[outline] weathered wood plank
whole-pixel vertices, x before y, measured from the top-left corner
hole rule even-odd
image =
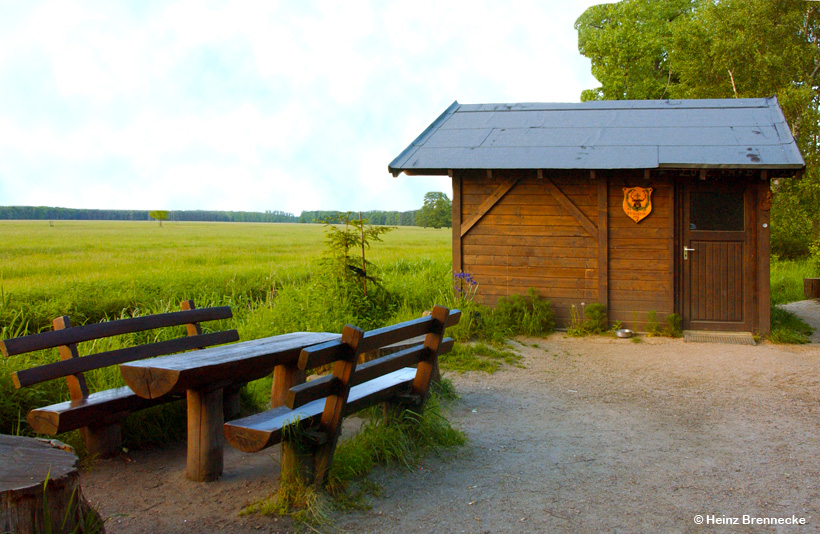
[[[165,327],[185,325],[189,323],[231,318],[232,314],[229,306],[205,308],[139,317],[85,325],[52,332],[46,332],[4,340],[0,342],[0,348],[4,356],[8,356],[83,342],[118,335]]]
[[[543,267],[559,267],[589,269],[597,267],[597,261],[591,257],[575,258],[571,258],[526,254],[528,255],[464,255],[464,264],[473,266],[480,265],[484,266],[503,265],[507,265],[511,267],[520,266]]]
[[[304,382],[306,378],[306,373],[293,363],[274,366],[271,393],[270,406],[273,408],[287,404],[287,393],[289,389]]]
[[[428,316],[366,332],[362,341],[361,352],[366,352],[402,341],[427,334],[434,326],[435,318]],[[299,359],[299,368],[304,369],[315,368],[336,361],[340,356],[339,352],[342,348],[341,340],[337,340],[305,348],[302,352]],[[449,310],[445,323],[446,328],[459,322],[461,314],[460,310]]]
[[[510,256],[532,256],[545,257],[554,255],[558,257],[595,258],[595,249],[591,240],[563,239],[559,242],[565,246],[561,247],[557,245],[551,247],[532,245],[504,245],[502,238],[499,245],[479,244],[464,244],[464,255],[468,255]],[[509,242],[513,239],[505,239]]]
[[[519,179],[511,179],[498,185],[492,194],[478,208],[475,214],[462,223],[460,233],[462,237],[489,212],[502,197],[516,185]]]
[[[509,195],[495,205],[492,211],[493,215],[515,216],[519,217],[537,215],[555,217],[568,215],[567,210],[556,201],[551,204],[537,204],[533,202],[525,205],[522,201],[517,204],[512,204],[508,202]],[[576,204],[576,207],[590,219],[597,218],[597,201],[594,205],[590,204]],[[475,213],[475,207],[467,205],[465,207],[468,213]]]
[[[236,341],[240,338],[236,330],[229,330],[195,336],[191,336],[143,345],[114,350],[56,362],[12,373],[12,378],[17,388],[105,367],[163,355],[179,353],[183,351]],[[197,356],[187,356],[193,359]]]
[[[348,398],[359,355],[363,351],[362,342],[366,332],[356,327],[347,324],[343,330],[341,342],[347,347],[345,357],[334,362],[332,374],[336,386],[335,391],[326,398],[323,412],[319,422],[319,428],[327,437],[327,441],[319,446],[314,453],[315,481],[321,488],[327,481],[330,467],[338,440],[344,415],[343,411]]]
[[[598,211],[597,215],[598,241],[598,262],[597,266],[598,270],[598,302],[604,306],[608,306],[609,272],[609,237],[608,214],[608,179],[604,176],[597,180]]]
[[[210,481],[218,479],[223,470],[223,451],[222,438],[224,422],[222,408],[223,404],[222,389],[214,389],[209,391],[187,390],[187,429],[188,433],[187,448],[187,462],[186,477],[193,481]]]
[[[224,433],[227,440],[231,445],[244,452],[256,452],[280,442],[282,438],[282,428],[297,421],[306,427],[316,423],[324,408],[324,400],[320,399],[302,406],[295,410],[281,407],[240,419],[229,422],[224,425]],[[351,388],[343,415],[348,415],[395,395],[396,391],[410,386],[415,376],[415,369],[405,368]]]
[[[598,240],[598,232],[596,227],[589,219],[554,183],[539,170],[539,179],[543,179],[544,186],[547,190],[572,216],[587,232],[594,239]]]
[[[65,376],[71,400],[79,400],[88,396],[89,392],[84,375],[80,372],[68,374]],[[80,357],[76,344],[58,346],[61,361],[69,360]],[[66,316],[62,316],[52,320],[53,330],[63,330],[72,327],[70,317]]]
[[[116,419],[122,413],[142,409],[168,401],[168,399],[147,399],[137,396],[127,387],[121,387],[90,394],[87,398],[77,401],[67,401],[32,410],[26,417],[29,424],[35,431],[42,434],[53,435],[81,428],[88,425],[90,421],[100,423],[109,420],[112,416]]]
[[[351,382],[354,386],[374,379],[378,377],[403,368],[414,366],[424,359],[427,350],[421,343],[413,347],[357,365],[356,371]],[[287,395],[287,406],[292,409],[301,407],[313,401],[331,395],[339,386],[333,376],[328,375],[310,381],[291,388]],[[442,343],[441,353],[447,353],[452,349],[454,342],[453,338],[445,338]]]
[[[770,275],[770,255],[771,251],[770,238],[770,210],[772,195],[767,171],[761,171],[761,180],[757,185],[757,220],[755,226],[757,230],[756,242],[757,276],[756,292],[757,298],[757,318],[756,329],[763,334],[768,334],[771,330],[771,298]]]
[[[660,280],[638,279],[626,280],[616,279],[610,281],[610,289],[614,291],[653,291],[662,292],[665,294],[671,293],[672,289],[671,281],[667,280]]]
[[[230,380],[234,383],[246,382],[260,378],[271,373],[276,366],[286,364],[295,365],[303,347],[339,338],[338,334],[297,332],[289,334],[204,349],[195,353],[174,354],[149,360],[129,362],[120,366],[120,371],[126,383],[136,393],[147,398],[156,398],[168,394],[182,394],[188,389],[200,389],[220,378]]]
[[[453,193],[452,210],[452,251],[453,273],[458,273],[462,272],[462,236],[461,232],[462,222],[462,215],[464,212],[462,192],[462,178],[460,173],[449,172],[452,180]]]

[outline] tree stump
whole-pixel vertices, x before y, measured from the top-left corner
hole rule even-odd
[[[820,278],[804,278],[804,292],[807,298],[820,298]]]
[[[102,519],[84,498],[79,482],[78,457],[66,446],[62,449],[56,440],[40,440],[32,438],[0,435],[0,532],[11,532],[24,534],[76,532],[89,533],[105,532]]]

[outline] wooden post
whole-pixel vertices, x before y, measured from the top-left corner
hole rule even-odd
[[[597,182],[598,218],[597,224],[598,264],[598,302],[608,308],[608,269],[609,265],[608,260],[608,179],[605,174]],[[591,179],[595,180],[594,174]]]
[[[88,397],[89,393],[83,373],[76,373],[78,374],[66,376],[67,383],[71,399],[75,401],[84,399]],[[67,360],[80,357],[75,343],[58,347],[61,360]],[[63,316],[53,319],[53,330],[62,330],[72,327],[70,317],[66,316]]]
[[[462,272],[462,237],[461,229],[463,208],[462,207],[462,179],[461,174],[455,174],[450,169],[449,174],[452,179],[453,194],[452,207],[452,255],[453,275]]]
[[[306,377],[305,372],[301,370],[295,365],[284,365],[279,365],[274,368],[270,402],[271,408],[274,408],[285,405],[288,390],[294,386],[305,382]]]
[[[335,362],[333,369],[333,377],[337,380],[338,386],[336,394],[328,396],[325,405],[320,424],[321,429],[327,436],[327,441],[317,447],[314,464],[315,468],[314,483],[323,486],[327,481],[329,470],[340,432],[344,407],[347,401],[351,385],[351,379],[354,373],[360,351],[359,345],[364,335],[364,331],[348,324],[344,329],[342,335],[342,341],[347,347],[347,353],[344,358]]]
[[[233,419],[239,416],[241,411],[240,406],[240,390],[243,385],[234,385],[236,386],[226,387],[223,393],[223,417],[228,420]],[[187,336],[194,336],[202,334],[202,329],[199,323],[195,322],[186,324]],[[182,311],[186,311],[196,309],[193,299],[180,302],[180,307]]]
[[[90,455],[102,458],[108,458],[114,456],[118,451],[122,442],[121,421],[113,418],[103,424],[91,425],[80,430],[83,440]],[[88,397],[89,393],[83,373],[78,373],[74,375],[65,376],[72,401],[78,401]],[[76,344],[71,344],[57,347],[62,361],[80,357]],[[62,316],[53,319],[53,330],[61,330],[73,327],[69,316]]]
[[[187,428],[188,432],[187,447],[187,479],[194,481],[215,481],[223,472],[223,392],[220,387],[209,391],[187,390]]]
[[[430,391],[430,384],[438,367],[438,361],[437,359],[440,345],[444,335],[444,325],[449,313],[449,308],[436,305],[432,311],[432,317],[434,321],[430,331],[426,336],[424,342],[424,346],[428,355],[426,359],[418,363],[412,387],[412,393],[415,395],[420,395],[422,399],[422,403],[429,397]]]
[[[768,177],[768,172],[764,170],[761,174],[762,181],[758,182],[757,195],[756,239],[757,255],[757,330],[762,334],[769,334],[771,330],[771,316],[770,259],[770,213],[772,194]]]

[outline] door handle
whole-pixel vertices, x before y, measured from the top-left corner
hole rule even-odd
[[[683,248],[683,258],[684,260],[688,260],[688,252],[691,252],[697,250],[693,248],[689,248],[684,245]]]

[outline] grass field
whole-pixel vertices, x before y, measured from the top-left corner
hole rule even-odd
[[[223,304],[253,308],[264,302],[272,304],[271,297],[286,287],[309,282],[322,255],[324,234],[322,225],[284,224],[167,223],[161,227],[153,222],[109,222],[57,221],[52,228],[47,221],[3,221],[0,226],[4,246],[0,254],[0,323],[7,328],[6,334],[19,335],[23,326],[30,332],[49,328],[52,317],[67,313],[78,323],[119,316],[123,313],[150,313],[174,307],[181,299],[192,298],[201,306]],[[406,286],[409,278],[433,269],[439,274],[449,268],[449,231],[402,227],[386,235],[367,252],[367,258],[381,268],[385,282]],[[424,267],[419,272],[410,265]]]
[[[353,298],[339,298],[341,289],[322,262],[325,235],[323,225],[218,223],[166,223],[162,227],[152,222],[56,221],[52,227],[47,221],[2,221],[0,226],[3,248],[0,255],[0,337],[7,338],[50,329],[53,317],[70,314],[74,324],[177,310],[180,300],[193,299],[198,306],[230,305],[235,313],[230,325],[238,329],[243,340],[293,331],[340,331],[348,321],[365,328],[416,317],[437,302],[452,300],[450,269],[450,231],[404,227],[397,228],[367,250],[367,258],[379,268],[373,273],[383,280],[384,291],[371,288],[371,295],[382,300],[352,307]],[[57,359],[56,351],[0,360],[0,433],[27,431],[23,418],[31,407],[67,399],[64,382],[57,380],[15,391],[9,377],[12,371]],[[150,418],[156,424],[146,433],[146,418],[136,417],[131,427],[143,427],[142,435],[155,434],[159,442],[169,438],[164,428],[182,426],[168,420],[180,415],[162,408]],[[91,391],[122,385],[116,368],[86,373]],[[134,342],[135,337],[98,343],[94,350],[114,349]],[[260,403],[254,392],[269,390],[269,382],[251,386],[249,402]],[[367,315],[373,309],[380,311],[377,315]],[[146,443],[143,435],[135,441]],[[81,344],[81,353],[89,349]]]
[[[243,341],[293,331],[340,331],[348,321],[366,329],[418,317],[435,304],[464,307],[454,294],[451,270],[451,231],[402,226],[387,234],[367,251],[367,259],[377,266],[372,273],[382,280],[381,289],[372,285],[367,301],[352,288],[339,283],[323,261],[325,229],[322,225],[176,222],[159,226],[156,222],[69,221],[0,221],[0,236],[4,245],[0,253],[0,339],[51,329],[52,318],[70,314],[74,324],[177,310],[180,300],[193,299],[198,306],[231,305],[235,317],[229,326],[237,328]],[[0,360],[0,433],[25,431],[24,415],[30,408],[67,399],[65,384],[57,380],[34,387],[15,390],[10,381],[10,372],[56,359],[56,352]],[[802,299],[802,277],[816,274],[816,267],[807,260],[800,262],[780,262],[772,264],[772,300],[776,303]],[[161,408],[149,418],[135,417],[132,426],[140,428],[136,442],[147,443],[146,436],[156,436],[156,441],[168,440],[167,429],[185,426],[167,418],[179,418],[181,414]],[[86,374],[92,391],[122,385],[116,368]],[[480,329],[491,340],[515,333],[501,319],[494,326],[492,314],[483,313]],[[467,313],[450,335],[462,340],[477,332],[476,314]],[[249,403],[263,404],[270,385],[269,379],[249,387]],[[460,343],[452,355],[454,368],[460,369],[459,357],[473,358]],[[106,341],[105,349],[114,349],[135,342],[131,339]],[[497,366],[490,355],[482,360]]]

